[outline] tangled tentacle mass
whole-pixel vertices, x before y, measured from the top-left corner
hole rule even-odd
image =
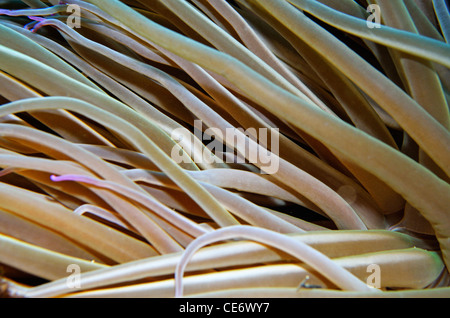
[[[448,1],[411,0],[164,0],[70,0],[64,1],[2,0],[0,9],[0,294],[9,297],[450,297],[448,269],[450,265],[450,115],[450,58]]]

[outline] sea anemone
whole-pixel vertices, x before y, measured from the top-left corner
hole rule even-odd
[[[29,1],[2,0],[0,10],[0,294],[9,297],[450,297],[450,183],[450,111],[450,18],[447,1],[335,0],[105,0]]]

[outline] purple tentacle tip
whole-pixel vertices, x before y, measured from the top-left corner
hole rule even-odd
[[[0,10],[0,15],[10,15],[12,11],[13,10],[1,9]]]
[[[54,175],[52,175],[51,174],[50,179],[55,182],[66,181],[78,181],[83,182],[86,180],[90,179],[81,175],[67,174],[64,175],[59,175],[61,176]]]
[[[51,175],[50,178],[52,181],[57,182],[58,180],[58,176],[54,175]]]
[[[41,17],[35,16],[28,16],[28,18],[32,20],[41,22],[46,20],[46,19]]]
[[[25,26],[28,30],[29,28],[31,32],[35,32],[40,28],[46,24],[44,23],[48,20],[46,19],[41,17],[33,16],[28,16],[29,19],[33,20],[33,22],[30,23]],[[34,23],[37,22],[34,26],[32,24],[33,23]],[[33,26],[33,27],[30,29],[30,27]]]
[[[57,182],[63,181],[67,180],[67,178],[63,176],[51,175],[50,178],[52,181]]]

